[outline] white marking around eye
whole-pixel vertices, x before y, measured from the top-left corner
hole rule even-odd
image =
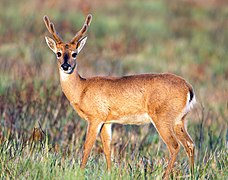
[[[78,54],[77,51],[72,51],[71,53],[71,57],[74,59],[77,59],[76,58]],[[76,57],[74,58],[72,56],[73,53],[76,53]]]
[[[63,54],[62,51],[63,50],[58,50],[56,53],[56,54],[57,59],[61,59],[59,58],[62,56],[58,57],[57,54],[59,51],[62,55]]]

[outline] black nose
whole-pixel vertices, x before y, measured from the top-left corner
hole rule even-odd
[[[71,66],[68,64],[65,63],[61,65],[61,68],[65,71],[67,71]]]

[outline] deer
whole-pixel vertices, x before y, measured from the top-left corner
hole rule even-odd
[[[119,77],[107,76],[98,76],[86,78],[80,76],[78,71],[77,56],[85,45],[87,38],[86,33],[90,24],[93,16],[90,13],[86,18],[83,26],[69,42],[65,44],[57,32],[54,25],[45,14],[43,19],[47,29],[54,39],[47,36],[45,38],[47,45],[56,54],[61,87],[63,92],[73,108],[81,118],[87,121],[87,132],[83,150],[83,154],[80,166],[81,170],[85,168],[89,155],[98,135],[100,136],[107,165],[108,172],[111,172],[111,155],[112,123],[124,124],[139,125],[152,123],[169,150],[169,156],[168,164],[164,173],[163,178],[168,179],[171,173],[181,145],[184,147],[190,163],[191,175],[194,171],[194,143],[187,131],[187,122],[186,117],[192,108],[196,101],[195,94],[192,86],[185,80],[181,77],[170,73],[150,74],[127,75]]]

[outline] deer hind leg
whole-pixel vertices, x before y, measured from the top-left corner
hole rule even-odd
[[[97,123],[89,123],[88,126],[87,131],[86,138],[84,146],[83,159],[82,157],[81,169],[84,169],[86,165],[89,155],[94,144],[96,140],[97,135],[100,131],[101,127],[103,123],[99,123],[95,122]]]
[[[103,145],[103,149],[105,156],[107,164],[107,168],[110,173],[111,169],[111,150],[110,146],[111,142],[111,128],[112,124],[104,124],[101,129],[100,136],[101,136],[101,140]]]
[[[187,131],[186,127],[185,126],[185,122],[186,124],[185,120],[186,114],[182,119],[176,122],[174,129],[176,136],[184,148],[186,152],[190,162],[191,170],[192,176],[194,172],[194,143],[191,138]]]
[[[168,179],[171,171],[176,160],[180,147],[180,146],[177,139],[176,140],[175,134],[173,130],[173,126],[171,122],[173,121],[166,121],[169,119],[160,119],[154,123],[158,132],[166,145],[168,148],[170,155],[170,157],[167,168],[163,177],[164,179]]]

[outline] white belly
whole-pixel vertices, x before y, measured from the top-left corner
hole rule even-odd
[[[124,124],[139,125],[151,123],[153,123],[151,118],[150,117],[147,113],[142,114],[125,116],[124,116],[119,119],[107,121],[106,123],[113,123]]]

